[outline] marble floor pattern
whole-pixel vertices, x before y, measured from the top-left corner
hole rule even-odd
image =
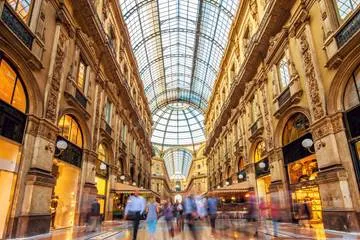
[[[321,228],[306,228],[296,225],[283,223],[279,225],[279,232],[278,237],[273,236],[272,226],[270,221],[261,226],[255,223],[249,223],[239,220],[226,221],[219,219],[216,226],[216,234],[212,235],[209,226],[206,221],[197,221],[196,226],[197,240],[209,240],[214,239],[218,240],[243,239],[326,239],[360,239],[360,233],[351,233],[328,230]],[[51,233],[23,239],[40,240],[68,240],[72,239],[81,240],[131,240],[131,223],[124,221],[107,222],[102,226],[100,231],[96,232],[86,232],[84,227],[65,229],[52,231]],[[157,226],[157,230],[155,236],[155,240],[162,240],[171,239],[168,233],[165,221],[160,219]],[[191,240],[192,238],[189,230],[185,223],[185,228],[183,232],[176,232],[173,240]],[[149,239],[149,235],[147,234],[145,222],[141,222],[137,240],[142,240]],[[258,235],[254,236],[256,226],[258,229]]]

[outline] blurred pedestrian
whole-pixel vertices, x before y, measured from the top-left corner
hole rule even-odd
[[[273,200],[271,203],[271,214],[273,229],[273,234],[276,238],[278,235],[278,226],[280,218],[280,216],[278,200]]]
[[[125,219],[129,220],[133,222],[133,234],[132,239],[135,240],[137,239],[137,234],[141,218],[144,213],[146,204],[146,202],[144,198],[140,196],[138,191],[135,191],[134,195],[130,196],[130,197],[125,208]]]
[[[217,216],[217,209],[218,199],[216,197],[212,196],[211,196],[207,199],[207,203],[209,218],[210,218],[211,232],[213,236],[215,233],[215,224]]]
[[[91,209],[89,215],[89,222],[88,231],[94,232],[100,230],[100,205],[97,199],[95,198],[92,203],[91,205]]]
[[[177,200],[175,206],[174,205],[175,210],[176,222],[178,231],[181,232],[184,230],[184,224],[183,211],[183,207],[182,203]]]
[[[174,238],[174,228],[173,224],[174,216],[174,208],[170,199],[165,205],[164,210],[164,216],[167,226],[169,234],[171,238]]]
[[[189,196],[184,199],[184,212],[188,227],[194,240],[197,240],[197,235],[195,231],[195,221],[198,216],[197,215],[197,207],[193,194],[190,194]]]
[[[268,233],[268,230],[266,222],[268,215],[268,211],[269,207],[263,197],[261,197],[259,201],[259,212],[260,216],[259,217],[260,221],[259,223],[260,225],[263,224],[265,229],[265,232]]]
[[[154,240],[156,230],[158,215],[158,205],[154,199],[152,197],[152,200],[151,198],[147,207],[147,217],[146,219],[148,232],[150,236],[150,240]]]

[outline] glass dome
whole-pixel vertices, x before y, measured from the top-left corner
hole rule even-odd
[[[154,126],[153,130],[152,141],[153,143],[162,147],[167,146],[177,146],[196,145],[203,142],[205,140],[204,131],[204,127],[203,123],[204,119],[203,114],[198,108],[186,103],[173,102],[163,107],[156,111],[153,115]]]
[[[192,160],[192,153],[188,151],[189,150],[176,148],[177,149],[172,149],[166,152],[164,156],[165,165],[170,178],[170,179],[175,180],[181,180],[186,178],[189,172]]]

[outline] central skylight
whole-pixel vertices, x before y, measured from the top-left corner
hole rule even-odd
[[[195,145],[204,141],[203,117],[219,68],[228,40],[228,36],[235,13],[239,4],[239,0],[119,0],[123,15],[128,28],[134,53],[137,60],[140,74],[155,122],[152,141],[162,149],[175,145]],[[182,103],[185,110],[179,109],[173,110],[174,103]],[[203,131],[198,131],[200,125]],[[179,121],[175,125],[173,121]]]
[[[181,149],[173,148],[165,153],[164,157],[165,165],[167,169],[170,179],[177,180],[181,180],[187,177],[188,174],[190,169],[192,159],[192,155],[189,151],[185,149]]]

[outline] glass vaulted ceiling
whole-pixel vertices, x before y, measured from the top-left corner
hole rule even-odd
[[[192,153],[185,149],[172,149],[168,151],[164,154],[165,167],[166,166],[170,179],[177,180],[181,180],[187,177],[188,174],[190,169],[192,158]]]
[[[154,126],[152,142],[164,149],[170,146],[189,145],[196,145],[204,141],[204,130],[203,117],[219,68],[220,63],[227,44],[229,31],[240,0],[119,0],[122,12],[129,31],[134,54],[137,60],[140,73],[153,116]]]

